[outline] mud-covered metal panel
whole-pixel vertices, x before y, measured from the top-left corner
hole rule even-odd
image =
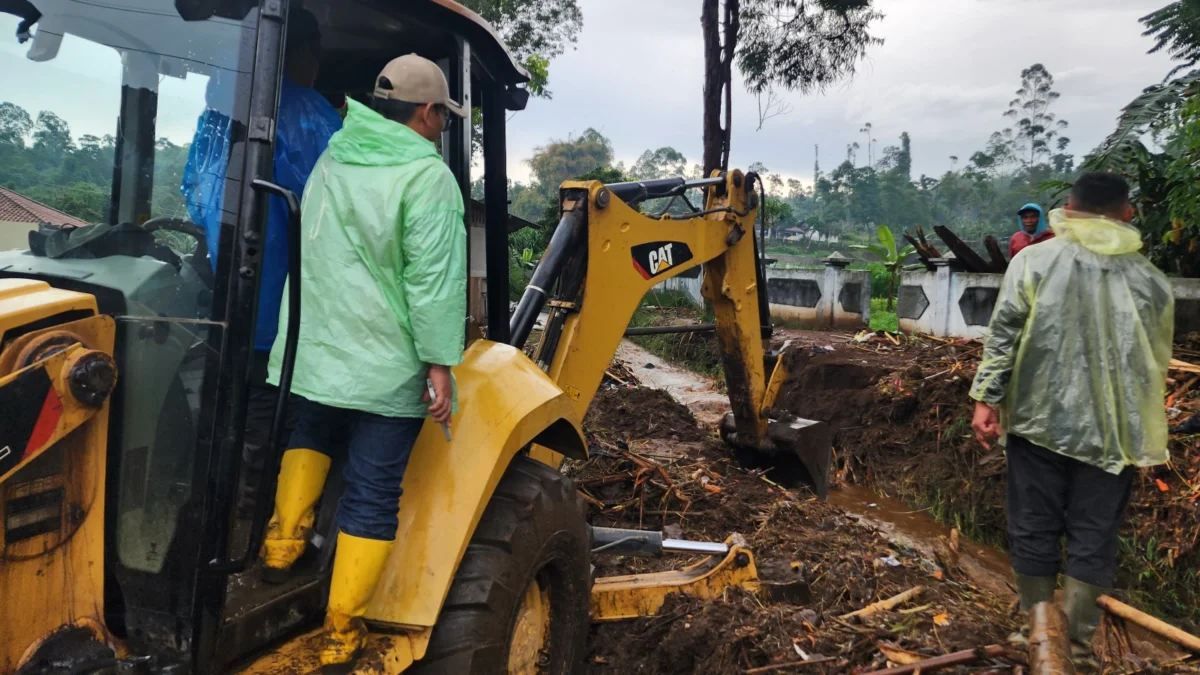
[[[922,287],[905,285],[900,287],[897,298],[897,316],[902,319],[917,320],[922,317],[931,304]]]
[[[817,281],[809,279],[797,279],[773,278],[768,280],[768,295],[770,303],[788,305],[797,307],[816,308],[820,302],[822,295],[821,288]]]
[[[999,294],[999,288],[979,287],[967,287],[963,292],[958,302],[961,313],[965,322],[969,326],[987,326],[989,322]]]

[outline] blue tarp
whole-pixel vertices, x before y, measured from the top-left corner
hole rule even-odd
[[[208,107],[200,117],[183,175],[181,189],[190,218],[206,230],[210,259],[216,268],[222,220],[233,221],[222,216],[225,178],[229,162],[232,102],[229,79],[215,76],[210,80],[207,96]],[[285,77],[282,83],[275,141],[273,181],[301,196],[311,170],[331,137],[341,126],[341,118],[336,109],[320,94],[313,89],[299,85]],[[287,221],[286,203],[279,197],[271,197],[266,231],[255,344],[255,350],[270,351],[275,338],[288,258]]]

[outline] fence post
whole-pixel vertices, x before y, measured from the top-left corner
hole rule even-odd
[[[936,258],[929,261],[936,267],[936,276],[934,297],[930,298],[931,309],[933,313],[931,324],[931,331],[933,335],[940,337],[948,337],[950,330],[950,320],[953,300],[951,296],[951,273],[950,260],[946,258]]]
[[[822,302],[827,309],[826,328],[833,328],[836,324],[836,315],[838,311],[838,301],[844,279],[843,270],[854,261],[835,250],[832,254],[823,260],[825,267],[822,294]]]

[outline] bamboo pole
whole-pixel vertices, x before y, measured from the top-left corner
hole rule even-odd
[[[914,664],[899,666],[883,670],[873,671],[864,675],[910,675],[917,672],[926,673],[941,669],[970,663],[983,658],[997,658],[1004,655],[1006,649],[999,645],[992,645],[985,647],[957,652],[924,660]]]
[[[887,599],[873,603],[856,611],[844,615],[840,618],[845,619],[853,617],[865,617],[870,616],[880,611],[887,611],[892,609],[919,596],[924,590],[924,586],[917,586]]]
[[[1028,651],[1030,671],[1031,675],[1074,675],[1075,671],[1071,658],[1070,641],[1067,618],[1061,609],[1052,602],[1041,602],[1031,608],[1029,614],[1030,631]]]
[[[1125,619],[1175,643],[1193,653],[1200,653],[1200,638],[1138,610],[1107,595],[1102,595],[1096,600],[1097,605],[1115,616]]]

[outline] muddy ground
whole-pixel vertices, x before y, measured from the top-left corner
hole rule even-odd
[[[804,487],[786,485],[786,476],[770,467],[751,471],[667,394],[636,386],[637,377],[618,366],[602,388],[585,423],[594,458],[571,469],[598,525],[663,529],[672,537],[718,541],[737,531],[747,538],[765,580],[807,580],[812,598],[807,602],[772,602],[737,590],[708,603],[673,598],[657,617],[595,627],[590,644],[590,673],[739,673],[813,659],[828,659],[803,666],[805,672],[867,672],[911,653],[929,656],[1002,643],[1019,622],[1010,593],[984,591],[957,566],[956,555],[944,541],[934,556],[911,549],[836,506],[816,501]],[[981,347],[977,342],[903,339],[899,345],[880,335],[861,344],[844,335],[782,331],[792,342],[787,358],[793,374],[780,394],[780,406],[801,416],[826,421],[835,429],[836,483],[865,486],[900,499],[982,542],[1004,545],[1003,455],[985,452],[970,438],[968,388]],[[1131,601],[1192,628],[1200,602],[1195,495],[1200,484],[1200,449],[1195,436],[1173,435],[1173,466],[1142,473],[1123,541],[1121,586],[1131,589]],[[694,560],[598,557],[597,575],[627,574],[682,567]],[[919,585],[926,589],[917,599],[862,621],[838,617]],[[1193,380],[1182,378],[1171,386],[1179,393],[1171,403],[1177,423],[1200,407]],[[1022,653],[1010,651],[1005,658],[974,663],[970,672],[1009,672],[1023,663]],[[1112,672],[1138,670],[1136,659]],[[1199,360],[1183,345],[1178,357]],[[794,667],[769,672],[800,672]]]
[[[592,460],[571,470],[581,491],[592,506],[592,521],[595,525],[663,529],[670,537],[719,541],[736,532],[746,537],[763,579],[776,581],[807,580],[809,601],[773,601],[736,589],[709,603],[673,597],[655,618],[601,625],[593,630],[589,659],[591,673],[743,673],[749,669],[811,659],[827,659],[816,672],[845,672],[885,667],[887,660],[879,646],[925,657],[1002,642],[1017,625],[1010,600],[978,590],[955,568],[923,557],[833,506],[818,501],[805,490],[787,490],[760,472],[741,469],[718,440],[691,420],[687,409],[655,390],[609,384],[599,392],[586,423],[593,451]],[[696,560],[683,557],[652,559],[597,556],[597,575],[616,575],[680,568]],[[866,619],[845,619],[841,616],[918,586],[925,590],[914,600]],[[1020,653],[976,666],[1022,663]]]
[[[789,358],[794,375],[781,392],[781,406],[801,416],[826,421],[835,429],[834,444],[839,453],[838,478],[842,483],[863,485],[921,508],[975,540],[1000,546],[1005,545],[1005,462],[1001,449],[984,450],[970,434],[972,404],[967,395],[982,347],[975,341],[943,341],[931,338],[906,338],[898,346],[878,337],[864,344],[825,334],[802,334]],[[1200,435],[1174,432],[1171,437],[1171,464],[1139,472],[1122,538],[1120,588],[1127,589],[1134,602],[1195,630],[1200,628],[1200,547],[1196,547],[1200,531]],[[1200,411],[1196,376],[1175,372],[1167,390],[1173,393],[1168,405],[1168,417],[1176,426]],[[1198,339],[1188,340],[1177,347],[1176,358],[1196,360]]]

